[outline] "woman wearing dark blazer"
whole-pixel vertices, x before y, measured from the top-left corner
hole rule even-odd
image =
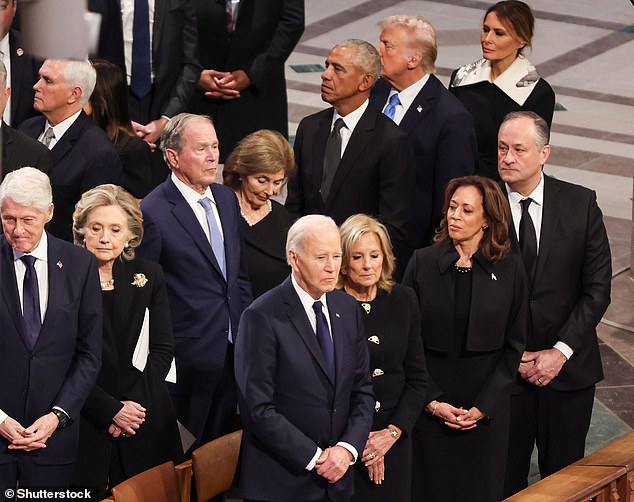
[[[477,138],[478,154],[478,174],[499,180],[497,165],[497,138],[498,130],[506,114],[515,111],[533,111],[542,117],[551,126],[555,102],[555,95],[550,85],[538,74],[536,69],[523,53],[526,47],[530,48],[534,29],[534,17],[530,7],[526,3],[516,0],[506,0],[497,3],[489,8],[485,13],[481,35],[482,59],[461,67],[452,74],[449,89],[465,106],[473,116]]]
[[[357,300],[364,317],[370,360],[370,368],[376,402],[372,428],[360,461],[356,464],[354,500],[361,501],[409,500],[412,471],[411,456],[411,432],[424,404],[426,378],[425,363],[420,335],[420,319],[416,297],[410,288],[396,284],[392,280],[395,263],[387,230],[383,224],[362,213],[348,218],[340,227],[343,254],[339,285]]]
[[[509,429],[510,392],[525,344],[527,313],[527,286],[523,264],[517,256],[509,253],[508,229],[511,216],[506,199],[495,181],[478,176],[453,179],[446,189],[444,216],[433,246],[416,251],[409,263],[403,281],[416,291],[421,312],[422,335],[429,378],[424,412],[416,425],[413,436],[414,476],[412,500],[463,500],[500,501],[502,496]]]
[[[142,222],[140,209],[132,196],[119,187],[112,185],[101,185],[85,193],[75,207],[73,230],[76,242],[95,254],[98,259],[104,310],[102,365],[97,381],[81,412],[79,447],[73,475],[73,485],[95,489],[99,495],[105,495],[109,488],[138,473],[169,460],[178,461],[181,455],[176,420],[164,379],[172,373],[173,345],[168,301],[162,270],[158,264],[134,258],[134,249],[142,240]]]

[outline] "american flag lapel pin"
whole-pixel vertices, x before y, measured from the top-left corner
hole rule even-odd
[[[424,108],[420,105],[418,105],[418,107],[416,109],[418,113],[422,113],[423,109]]]
[[[60,269],[62,269],[63,268],[63,264],[60,259],[56,264],[56,266]]]
[[[497,276],[496,278],[495,274],[492,273],[491,275],[491,279],[495,281],[497,281]]]
[[[340,314],[339,313],[335,313],[335,316],[338,318],[340,318]]]

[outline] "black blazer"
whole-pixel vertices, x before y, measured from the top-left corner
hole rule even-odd
[[[119,259],[114,264],[113,275],[115,282],[113,313],[104,311],[104,337],[102,351],[102,368],[81,412],[81,425],[77,460],[74,467],[73,484],[80,486],[98,486],[104,490],[108,479],[113,443],[118,441],[120,460],[125,475],[129,477],[168,460],[175,460],[179,443],[176,420],[165,381],[173,356],[173,341],[166,287],[162,271],[159,265],[140,259],[126,261]],[[114,417],[122,407],[122,400],[133,400],[146,408],[146,420],[134,436],[124,439],[114,439],[106,432]],[[150,310],[149,353],[145,368],[142,372],[132,365],[133,354],[138,341],[146,309]],[[147,281],[142,287],[144,277]]]
[[[171,117],[185,110],[199,77],[200,69],[196,56],[197,29],[191,0],[155,0],[152,40],[152,68],[154,79],[150,108],[150,120],[158,119],[162,114]],[[97,56],[108,60],[125,70],[125,63],[120,0],[89,0],[88,5],[89,10],[101,13],[104,19],[101,30]]]
[[[34,95],[33,85],[39,80],[39,69],[42,63],[26,53],[21,44],[21,36],[16,30],[12,29],[9,33],[9,40],[11,71],[11,125],[16,128],[26,119],[35,116],[40,115],[33,109]]]
[[[118,155],[106,134],[82,111],[72,125],[57,142],[50,152],[51,158],[51,166],[50,173],[55,209],[53,218],[49,224],[48,229],[53,235],[72,242],[72,215],[76,204],[84,192],[100,184],[109,183],[122,185],[122,166]],[[41,116],[29,119],[22,124],[20,130],[35,140],[42,134],[47,120]]]
[[[0,167],[0,181],[4,179],[5,175],[10,172],[25,166],[34,167],[48,174],[50,167],[50,151],[41,143],[2,122],[1,130],[2,132],[2,163]]]
[[[532,351],[552,348],[557,341],[562,341],[573,349],[574,354],[564,365],[559,374],[548,386],[556,390],[574,390],[590,386],[601,380],[603,375],[596,328],[610,303],[611,279],[611,254],[606,231],[594,191],[544,175],[544,202],[538,254],[535,273],[530,294],[530,314],[532,325],[527,341],[527,350]],[[513,251],[521,256],[514,227],[512,233]]]
[[[452,178],[470,175],[475,172],[476,158],[476,138],[472,117],[462,103],[445,88],[435,75],[429,75],[429,79],[418,94],[406,112],[399,126],[408,136],[413,146],[416,159],[416,198],[415,203],[416,231],[414,244],[416,248],[429,244],[436,228],[441,222],[445,188]],[[379,79],[372,91],[369,103],[381,112],[387,101],[391,87],[384,79]]]
[[[330,108],[304,118],[299,125],[294,145],[295,157],[298,169],[296,176],[289,181],[286,205],[290,212],[298,216],[317,213],[331,216],[339,226],[348,217],[357,213],[364,213],[377,217],[386,225],[393,243],[400,270],[404,269],[413,248],[413,233],[420,231],[413,228],[415,191],[415,162],[413,149],[407,135],[392,121],[372,107],[368,106],[355,128],[336,172],[327,201],[323,202],[320,194],[325,146],[330,131],[334,109]]]
[[[486,261],[478,251],[473,257],[472,274],[472,290],[466,346],[467,352],[499,352],[500,356],[493,373],[473,404],[490,417],[494,416],[504,394],[509,394],[526,344],[527,316],[527,285],[523,262],[514,254],[510,254],[502,260],[492,263]],[[415,251],[403,278],[403,283],[413,288],[417,294],[421,313],[421,331],[425,350],[448,352],[452,343],[454,314],[452,266],[458,260],[459,256],[452,242],[447,240],[438,244]],[[430,374],[426,403],[437,398],[443,393]]]
[[[138,137],[125,134],[121,134],[114,146],[120,157],[123,169],[123,187],[137,198],[142,199],[153,189],[152,176],[151,151],[148,143]]]
[[[229,155],[238,141],[250,133],[260,129],[275,129],[288,136],[288,126],[286,84],[284,65],[286,60],[299,40],[304,30],[304,0],[241,0],[234,34],[227,36],[225,1],[193,0],[198,26],[198,57],[203,68],[224,71],[245,70],[251,81],[251,85],[242,91],[239,99],[227,100],[206,98],[200,88],[194,94],[190,108],[193,112],[211,115],[218,134],[222,162]]]

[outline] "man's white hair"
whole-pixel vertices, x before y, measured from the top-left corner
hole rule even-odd
[[[70,88],[77,86],[82,89],[82,94],[80,99],[80,103],[83,104],[87,103],[94,89],[96,81],[96,70],[88,60],[64,60],[65,65],[63,74],[66,83]]]
[[[308,233],[321,230],[335,229],[338,233],[338,228],[333,219],[324,215],[314,214],[301,217],[292,225],[288,232],[286,244],[286,255],[288,260],[289,251],[292,250],[296,253],[299,253],[304,239]]]
[[[37,208],[41,212],[46,213],[52,201],[52,191],[49,177],[41,171],[32,167],[24,167],[8,173],[0,186],[0,208],[6,199],[10,199],[14,203],[22,206],[33,207]]]

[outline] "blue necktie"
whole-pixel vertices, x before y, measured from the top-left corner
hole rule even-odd
[[[390,119],[394,120],[395,115],[396,111],[396,107],[401,104],[398,93],[395,93],[390,96],[388,103],[383,112]]]
[[[35,257],[31,255],[23,255],[20,259],[24,264],[26,268],[23,283],[23,317],[25,325],[27,337],[31,344],[31,348],[33,348],[38,338],[41,326],[41,317],[39,293],[38,281],[36,272],[34,268]]]
[[[134,0],[133,30],[131,76],[130,87],[132,93],[139,99],[143,99],[151,90],[151,69],[150,65],[151,55],[151,51],[149,27],[149,9],[147,0]]]
[[[313,309],[316,315],[316,332],[317,338],[324,360],[329,378],[333,383],[335,380],[335,373],[334,350],[333,343],[328,326],[327,321],[322,309],[322,301],[316,301],[313,305]]]
[[[222,235],[216,221],[214,213],[212,209],[210,198],[204,197],[198,201],[205,210],[206,216],[210,237],[211,247],[224,277],[226,280],[226,274],[225,253],[223,239]]]

